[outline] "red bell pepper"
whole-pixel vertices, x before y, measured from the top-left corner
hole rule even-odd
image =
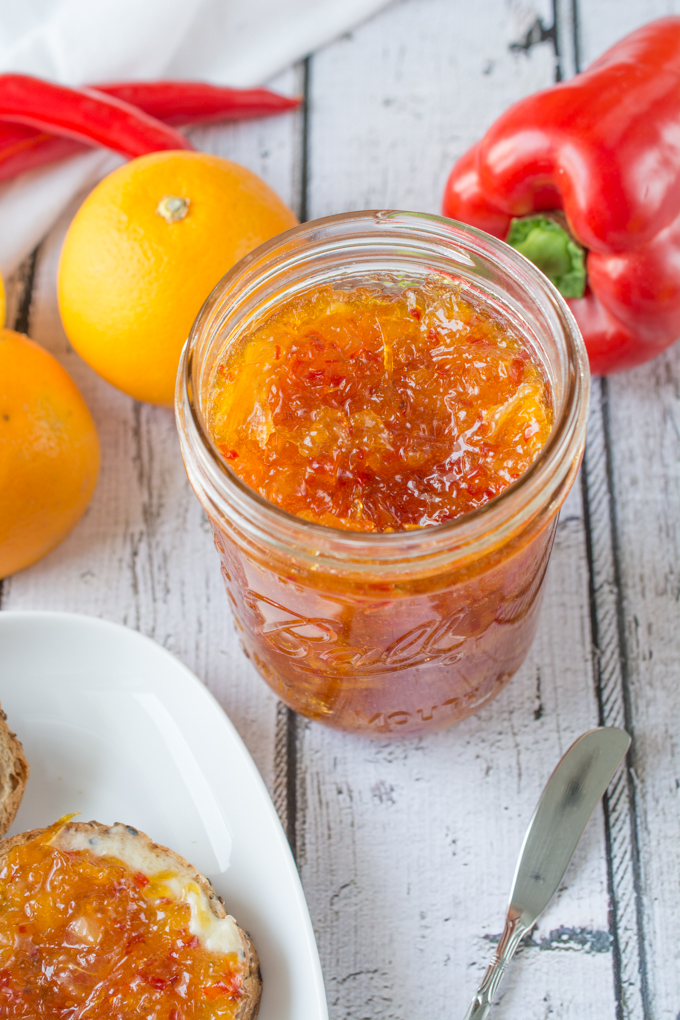
[[[680,17],[667,17],[646,25],[623,39],[576,77],[518,102],[495,122],[481,141],[455,164],[445,190],[443,213],[507,240],[539,265],[564,293],[584,336],[593,373],[604,374],[638,365],[659,353],[680,337]]]

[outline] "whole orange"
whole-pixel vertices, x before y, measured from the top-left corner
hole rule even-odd
[[[76,524],[90,501],[96,482],[99,465],[99,444],[94,422],[80,393],[70,376],[48,352],[25,336],[6,329],[0,331],[0,579],[33,563],[54,548]]]
[[[198,312],[214,286],[237,261],[265,241],[296,224],[297,219],[269,187],[251,171],[219,157],[197,152],[171,151],[142,156],[115,170],[92,191],[77,213],[67,233],[61,257],[58,282],[59,305],[64,328],[75,350],[106,380],[137,399],[171,406],[180,352]]]

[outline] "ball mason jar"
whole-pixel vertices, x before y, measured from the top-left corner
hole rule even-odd
[[[209,517],[231,608],[244,650],[267,683],[286,704],[303,715],[336,728],[376,736],[420,733],[459,721],[496,696],[523,662],[536,630],[543,584],[560,508],[576,476],[584,446],[589,384],[588,360],[579,330],[563,299],[539,270],[509,246],[471,227],[430,215],[384,211],[343,214],[307,223],[278,236],[243,259],[217,285],[198,316],[181,358],[176,391],[176,412],[182,454],[190,483]],[[554,423],[548,441],[524,475],[496,498],[451,522],[403,532],[369,533],[342,530],[312,523],[271,504],[240,479],[214,446],[206,423],[214,373],[223,355],[257,323],[299,292],[325,285],[348,288],[382,279],[402,287],[420,285],[431,278],[453,282],[467,296],[509,321],[543,363],[553,401]]]

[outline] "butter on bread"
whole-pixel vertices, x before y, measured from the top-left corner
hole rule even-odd
[[[49,843],[62,851],[86,851],[89,857],[115,858],[132,871],[162,884],[160,895],[188,903],[191,910],[190,931],[208,951],[225,955],[237,953],[243,992],[234,1020],[254,1020],[258,1011],[261,992],[261,978],[258,958],[251,938],[226,911],[224,905],[208,880],[181,856],[161,845],[152,842],[146,834],[130,826],[118,823],[108,827],[95,821],[85,822],[68,821],[50,837]],[[36,829],[0,841],[0,860],[14,848],[29,843],[48,830]]]
[[[8,727],[5,714],[0,707],[0,836],[7,832],[12,823],[20,805],[29,774],[29,766],[23,751],[22,745],[14,733]]]

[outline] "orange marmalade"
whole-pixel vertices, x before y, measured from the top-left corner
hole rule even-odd
[[[463,515],[494,498],[524,473],[546,441],[552,425],[551,395],[543,367],[524,339],[493,313],[472,303],[453,286],[431,281],[418,287],[388,290],[371,285],[345,290],[324,286],[295,297],[251,331],[216,369],[208,424],[217,447],[239,477],[271,502],[304,519],[337,528],[371,532],[390,532],[440,524]]]
[[[117,1020],[142,1017],[157,1020],[209,1020],[236,1017],[242,1004],[241,968],[236,952],[226,956],[207,951],[190,931],[190,906],[172,895],[167,887],[168,875],[149,876],[132,870],[115,857],[61,849],[49,842],[61,822],[27,843],[13,848],[0,862],[0,1014],[3,1018]]]

